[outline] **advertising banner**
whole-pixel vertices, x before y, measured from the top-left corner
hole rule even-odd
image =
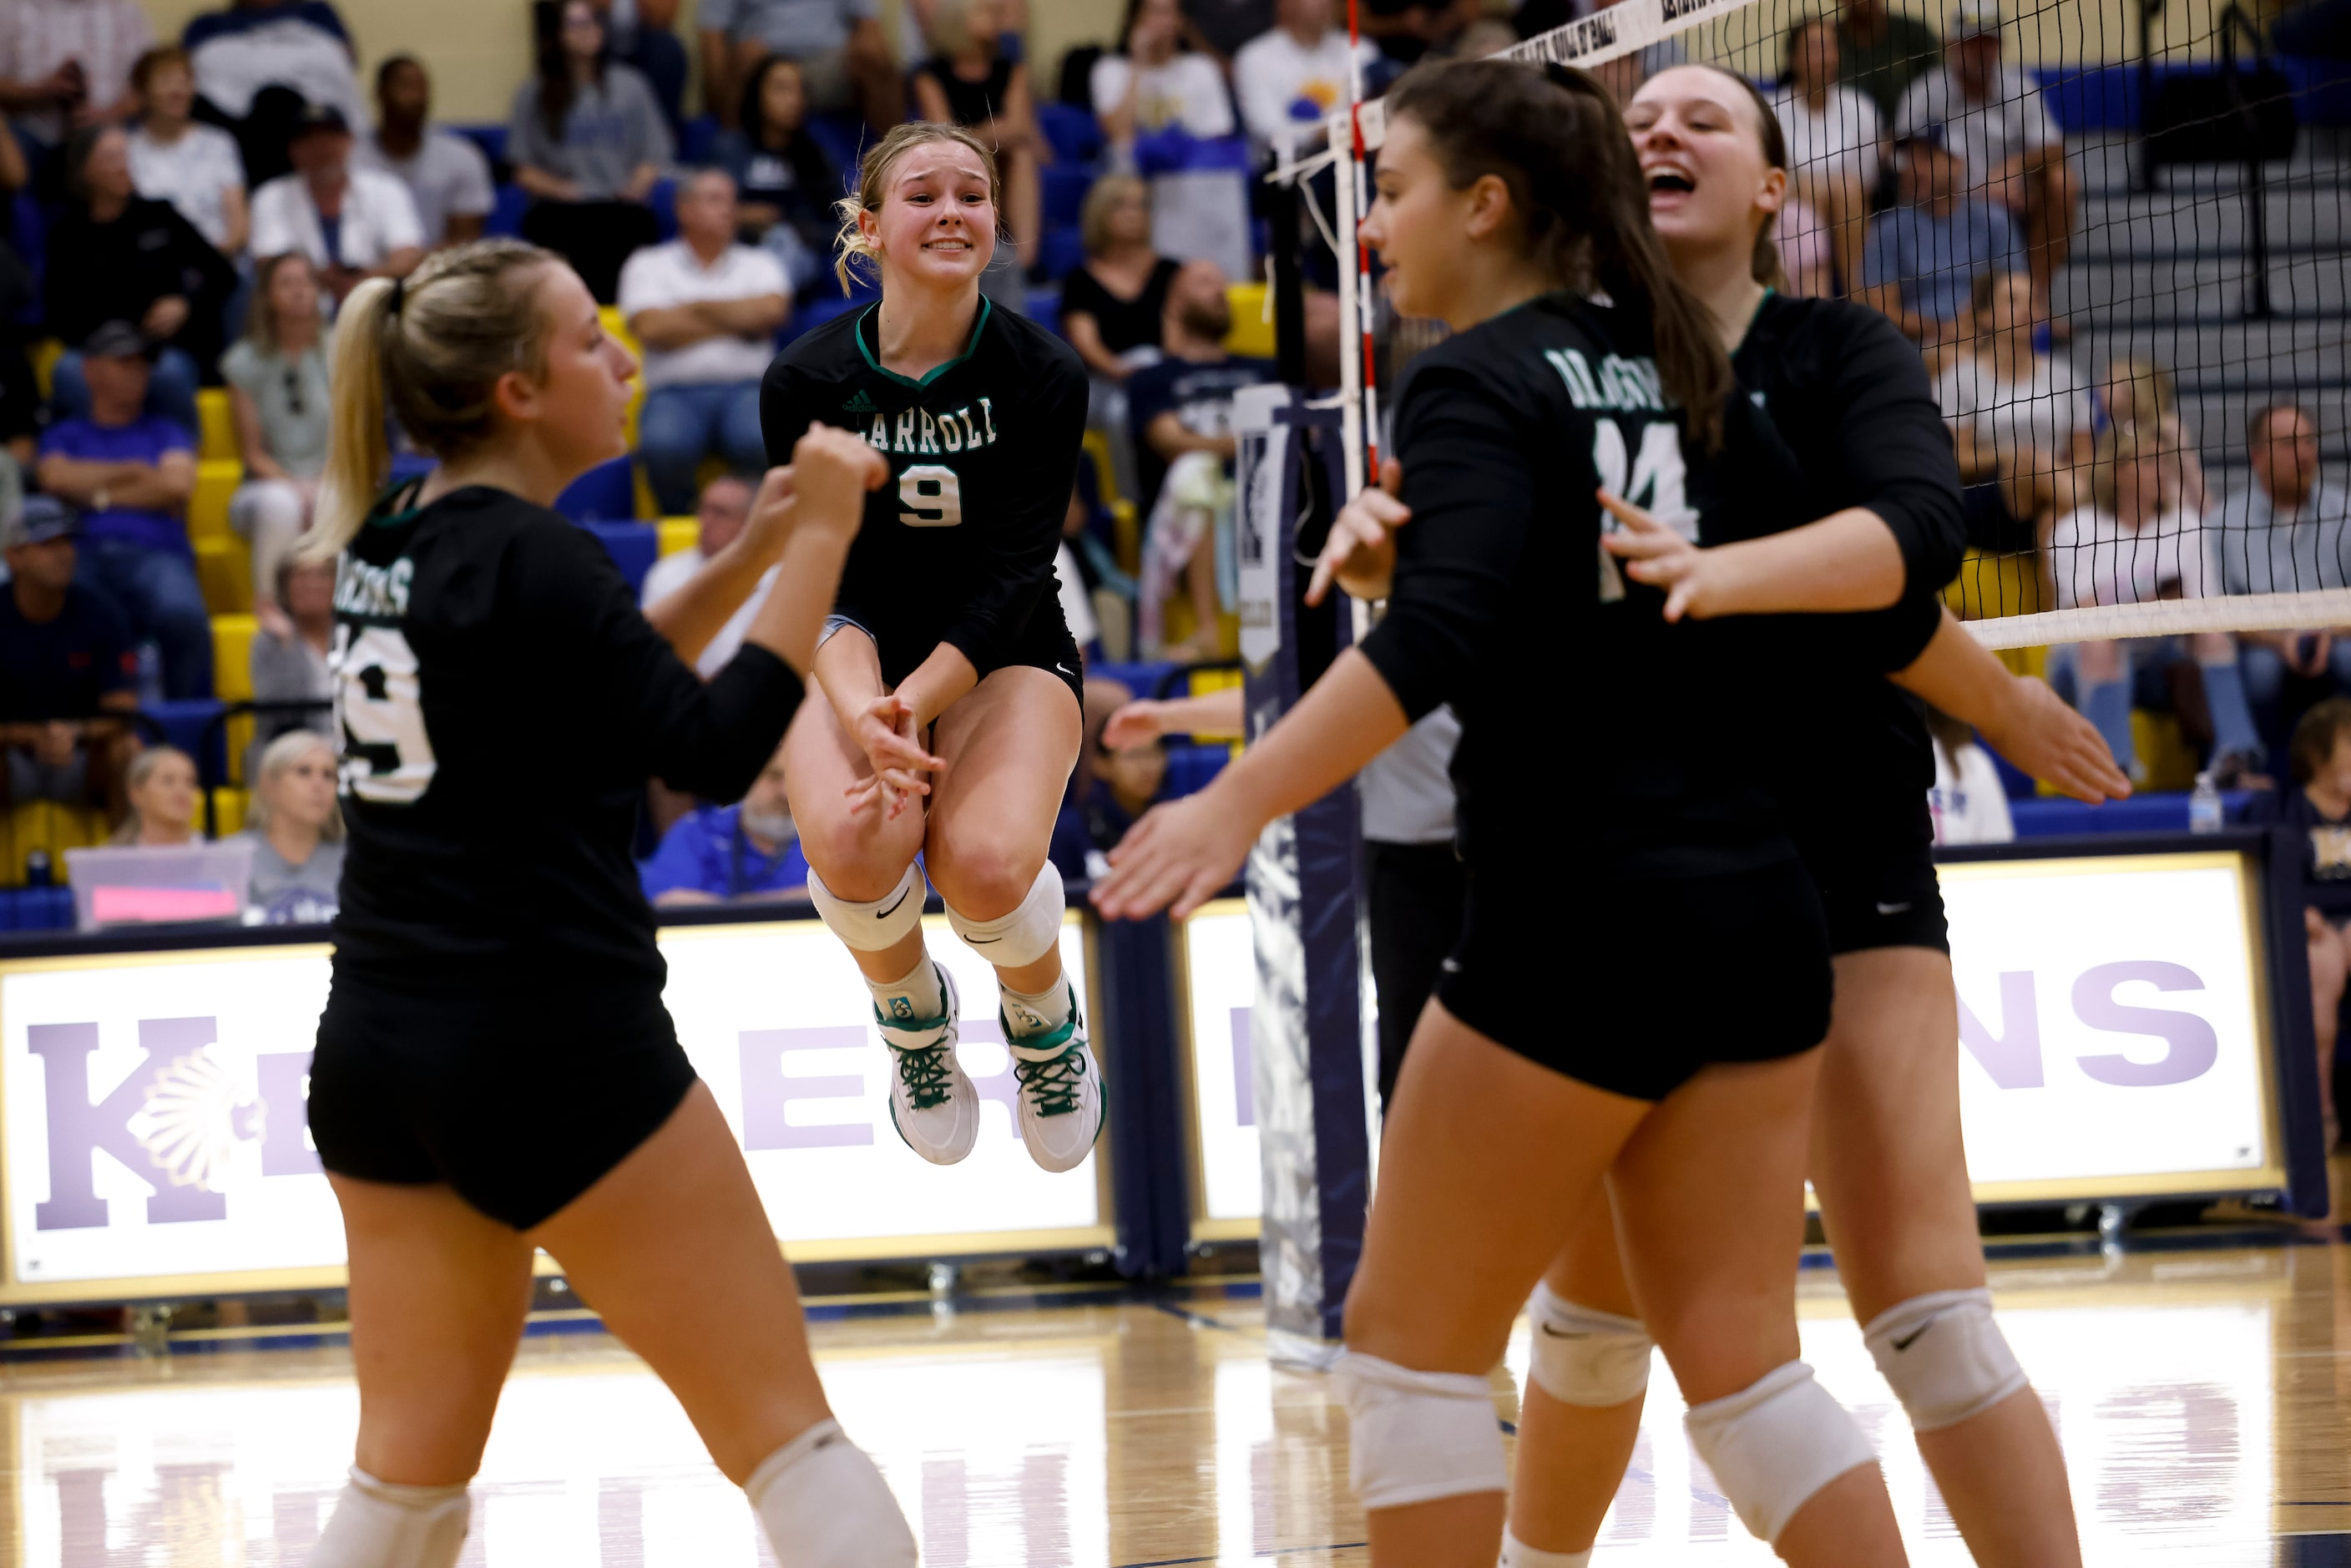
[[[2277,1189],[2285,1183],[2272,1071],[2266,973],[2252,865],[2237,852],[1991,860],[1940,867],[1959,1002],[1961,1122],[1979,1201],[2062,1201]],[[1250,1074],[1249,1019],[1257,985],[1245,909],[1228,903],[1201,912],[1183,928],[1192,1075],[1196,1084],[1204,1234],[1229,1234],[1258,1200],[1256,1110],[1244,1089]]]
[[[80,1282],[139,1281],[158,1291],[223,1275],[277,1274],[276,1283],[322,1283],[344,1261],[341,1218],[306,1131],[305,1103],[310,1051],[329,981],[324,946],[109,956],[0,964],[0,1154],[5,1154],[5,1270],[0,1300],[70,1299]],[[674,928],[662,936],[679,1039],[738,1135],[771,1219],[797,1259],[940,1254],[1109,1244],[1097,1159],[1059,1176],[1029,1161],[1014,1131],[1015,1082],[994,1010],[993,972],[938,923],[930,948],[955,974],[967,1007],[959,1055],[983,1097],[981,1141],[957,1167],[933,1167],[903,1145],[888,1120],[889,1061],[872,1029],[870,999],[835,939],[816,922]],[[1083,935],[1074,917],[1063,927],[1062,954],[1081,997],[1088,995]]]

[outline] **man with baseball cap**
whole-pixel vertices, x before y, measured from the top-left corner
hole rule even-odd
[[[2025,258],[2015,224],[2005,210],[1976,194],[1963,194],[1965,166],[1938,124],[1917,127],[1895,140],[1899,196],[1896,204],[1871,217],[1864,249],[1861,298],[1893,319],[1911,340],[1928,347],[1955,341],[1975,277],[1987,271],[2022,271]]]
[[[35,495],[0,517],[0,544],[12,577],[0,600],[0,749],[5,752],[0,780],[6,806],[44,799],[73,805],[103,804],[119,818],[123,770],[136,748],[135,736],[118,716],[135,708],[136,658],[121,612],[99,588],[76,580],[78,518],[56,498]]]
[[[2066,162],[2063,136],[2040,91],[2023,72],[2003,62],[2000,0],[1962,0],[1952,12],[1942,67],[1917,78],[1904,92],[1894,117],[1896,137],[1931,126],[1941,126],[1949,146],[1965,161],[1964,190],[2002,206],[2024,227],[2035,308],[2044,318],[2050,313],[2049,281],[2064,262],[2079,198],[2080,183]]]
[[[392,173],[352,165],[353,135],[343,111],[330,104],[314,103],[306,108],[288,148],[293,171],[262,184],[252,198],[252,253],[258,262],[298,251],[307,256],[338,301],[368,277],[404,277],[422,261],[427,238],[408,186]]]

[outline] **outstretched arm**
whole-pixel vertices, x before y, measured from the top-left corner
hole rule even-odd
[[[1977,728],[1991,746],[2014,766],[2074,798],[2092,803],[2126,798],[2132,789],[2097,730],[2038,679],[2012,674],[1948,612],[1924,652],[1915,662],[1890,676],[1898,685]]]

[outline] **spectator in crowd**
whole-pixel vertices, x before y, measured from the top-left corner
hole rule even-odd
[[[2332,1151],[2342,1144],[2340,1111],[2351,1088],[2351,1061],[2339,1053],[2340,1015],[2351,970],[2351,699],[2337,695],[2314,705],[2300,720],[2294,732],[2290,758],[2296,789],[2287,796],[2283,813],[2287,829],[2304,838],[2304,909],[2312,1001],[2325,1146]]]
[[[1074,639],[1081,624],[1092,628],[1092,636],[1079,646],[1091,658],[1098,653],[1088,643],[1099,641],[1099,654],[1123,663],[1132,655],[1136,580],[1119,568],[1109,533],[1107,509],[1101,506],[1095,469],[1090,462],[1081,461],[1063,522],[1061,545],[1056,559],[1056,576]]]
[[[152,367],[146,340],[136,328],[120,320],[101,327],[81,348],[90,408],[86,417],[60,418],[43,434],[37,476],[41,488],[83,511],[78,571],[127,612],[135,637],[159,644],[164,693],[172,700],[209,696],[213,688],[211,626],[184,526],[185,508],[194,488],[195,466],[190,431],[172,421],[144,412]]]
[[[364,122],[365,106],[355,72],[355,55],[348,29],[330,0],[234,0],[226,8],[196,16],[187,26],[181,39],[193,62],[197,94],[217,119],[235,131],[245,157],[247,183],[256,188],[289,169],[288,144],[306,105],[331,105],[352,125]]]
[[[1029,72],[1023,60],[1008,57],[1003,50],[1000,0],[935,0],[932,33],[938,52],[919,65],[913,77],[916,113],[925,120],[971,128],[984,144],[995,148],[1004,201],[1004,220],[1014,238],[1020,267],[1034,267],[1041,232],[1040,168],[1051,155],[1035,119]]]
[[[130,170],[139,195],[172,204],[222,256],[234,258],[244,254],[250,231],[245,172],[236,141],[223,129],[193,120],[194,77],[185,51],[170,45],[143,53],[132,69],[131,82],[140,108],[140,121],[127,143]]]
[[[1171,286],[1164,327],[1165,358],[1135,372],[1128,383],[1129,415],[1141,474],[1140,503],[1147,518],[1138,601],[1139,641],[1148,655],[1163,649],[1161,609],[1179,578],[1188,588],[1195,629],[1186,642],[1165,653],[1168,657],[1214,657],[1219,647],[1218,615],[1236,590],[1232,534],[1231,468],[1238,444],[1232,433],[1233,399],[1241,388],[1274,379],[1271,361],[1230,354],[1223,342],[1232,329],[1226,278],[1214,263],[1186,263]]]
[[[1892,122],[1904,92],[1916,78],[1941,64],[1942,42],[1930,25],[1911,16],[1892,11],[1885,0],[1843,0],[1837,25],[1839,80],[1868,96],[1886,120]]]
[[[340,110],[328,104],[308,108],[289,145],[292,171],[259,187],[254,197],[253,249],[261,260],[299,252],[310,260],[320,282],[338,302],[366,277],[407,276],[423,257],[426,236],[406,183],[392,174],[352,165],[353,135]]]
[[[2005,786],[1989,752],[1978,742],[1971,726],[1929,705],[1924,713],[1935,752],[1936,776],[1928,797],[1936,845],[2009,842],[2015,837]]]
[[[41,428],[41,389],[23,349],[0,333],[0,517],[7,516],[7,506],[24,493],[24,475],[40,454]]]
[[[345,853],[345,831],[338,803],[338,761],[334,747],[322,736],[305,730],[279,736],[262,752],[247,807],[246,828],[235,838],[254,844],[249,901],[269,925],[326,924],[338,913],[340,880]]]
[[[738,805],[702,808],[683,817],[667,831],[655,852],[640,867],[643,890],[656,907],[783,899],[802,894],[810,874],[786,796],[783,749],[780,746]]]
[[[1796,298],[1834,298],[1839,294],[1836,262],[1826,222],[1800,196],[1786,194],[1771,233],[1784,277],[1781,291]]]
[[[1159,800],[1167,776],[1167,757],[1165,739],[1160,735],[1128,739],[1125,744],[1113,747],[1105,736],[1095,743],[1093,778],[1081,807],[1092,849],[1104,856],[1118,844],[1137,820]]]
[[[2060,609],[2199,598],[2213,591],[2210,546],[2199,518],[2162,506],[2165,454],[2147,433],[2116,425],[2101,439],[2090,470],[2090,503],[2061,517],[2053,527],[2045,559],[2055,605]],[[2238,667],[2234,640],[2225,632],[2064,644],[2051,651],[2050,683],[2095,725],[2122,768],[2140,782],[2130,721],[2134,706],[2175,712],[2189,737],[2209,748],[2209,767],[2223,782],[2253,777],[2262,753]]]
[[[684,94],[689,69],[686,50],[674,31],[680,0],[591,0],[606,30],[611,57],[638,70],[653,89],[674,141],[684,129]]]
[[[2176,455],[2176,462],[2165,476],[2166,507],[2180,507],[2201,517],[2210,513],[2210,500],[2200,460],[2179,414],[2175,382],[2168,371],[2149,358],[2124,357],[2108,361],[2099,384],[2090,392],[2094,434],[2116,424],[2142,426],[2154,434],[2162,446]]]
[[[1858,293],[1864,278],[1864,242],[1871,196],[1878,182],[1885,127],[1877,108],[1864,93],[1839,81],[1836,28],[1827,16],[1812,16],[1794,25],[1787,36],[1785,78],[1771,102],[1783,136],[1792,192],[1829,232],[1838,272],[1849,293]],[[1784,209],[1779,227],[1784,233],[1790,227]]]
[[[724,120],[738,107],[741,85],[761,57],[773,54],[799,63],[811,109],[820,113],[858,110],[876,131],[883,131],[904,119],[904,92],[899,68],[880,23],[880,0],[701,0],[698,18],[706,104]]]
[[[127,319],[160,349],[151,380],[151,409],[193,432],[198,427],[194,396],[201,364],[211,364],[220,351],[221,308],[235,283],[235,269],[170,204],[141,197],[132,186],[126,134],[117,127],[99,127],[78,133],[66,152],[69,204],[48,236],[44,325],[68,345],[78,345],[110,320]],[[58,418],[85,416],[91,403],[79,353],[70,347],[52,370],[52,402]]]
[[[1906,89],[1894,115],[1896,133],[1938,125],[1966,162],[1966,190],[2006,209],[2023,226],[2037,308],[2048,317],[2050,280],[2064,260],[2079,196],[2079,182],[2067,164],[2063,136],[2041,93],[2019,69],[2002,64],[1999,0],[1961,0],[1954,11],[1942,68],[1920,74]]]
[[[128,810],[109,841],[115,846],[151,848],[183,847],[198,841],[201,800],[198,773],[193,759],[174,747],[158,746],[141,751],[128,764],[125,785]]]
[[[1360,12],[1361,30],[1365,37],[1374,39],[1384,57],[1401,66],[1409,66],[1425,57],[1445,57],[1453,41],[1485,16],[1484,0],[1364,0]],[[1580,7],[1584,0],[1571,0]]]
[[[1110,174],[1097,180],[1088,193],[1080,215],[1085,261],[1064,280],[1061,316],[1062,332],[1097,381],[1123,385],[1139,365],[1156,360],[1161,350],[1167,295],[1182,264],[1158,254],[1152,245],[1150,211],[1144,183],[1134,175]]]
[[[248,314],[246,335],[222,358],[233,429],[246,474],[230,502],[229,521],[250,546],[256,613],[264,626],[282,635],[288,630],[276,591],[281,564],[308,526],[325,462],[329,424],[329,370],[317,277],[307,256],[295,252],[264,260],[257,273],[258,299]]]
[[[1209,52],[1223,68],[1230,68],[1246,45],[1278,26],[1279,0],[1180,0],[1181,24],[1184,35],[1195,47]]]
[[[257,630],[249,649],[249,673],[254,702],[329,704],[334,691],[328,660],[333,634],[334,563],[288,556],[279,561],[272,596],[283,613]],[[330,706],[318,706],[304,712],[256,716],[254,745],[246,758],[245,777],[256,777],[259,751],[282,734],[300,728],[332,737],[334,726]]]
[[[600,303],[612,303],[621,266],[634,251],[657,242],[658,225],[646,200],[673,155],[673,144],[651,88],[634,68],[607,60],[602,24],[589,0],[569,0],[540,11],[537,75],[517,90],[507,148],[517,181],[534,199],[522,222],[523,236],[567,256]]]
[[[423,65],[412,56],[397,54],[384,60],[375,75],[379,120],[374,132],[360,140],[353,152],[358,168],[395,177],[406,187],[418,219],[424,246],[431,249],[465,243],[481,236],[496,200],[489,161],[471,139],[431,125],[431,81]]]
[[[832,245],[839,220],[832,204],[844,193],[841,175],[820,142],[806,130],[806,93],[799,66],[791,60],[769,55],[754,66],[746,78],[738,109],[739,129],[720,131],[713,148],[714,162],[737,182],[738,220],[745,238],[777,256],[798,298],[830,280]]]
[[[1919,128],[1896,139],[1898,204],[1869,219],[1862,263],[1862,298],[1895,321],[1907,336],[1930,350],[1955,341],[1960,334],[1973,283],[1992,271],[2022,270],[2025,257],[2013,224],[2003,208],[1960,192],[1962,166],[1938,126]]]
[[[2222,591],[2235,595],[2351,588],[2351,494],[2321,473],[2317,422],[2308,410],[2295,403],[2275,403],[2258,410],[2247,423],[2247,449],[2252,483],[2229,495],[2220,507],[2218,553]],[[2351,690],[2351,636],[2337,629],[2241,633],[2241,663],[2249,698],[2267,734],[2273,730],[2288,672],[2307,680],[2330,680],[2337,694]]]
[[[1217,138],[1234,133],[1233,105],[1222,73],[1207,55],[1182,52],[1183,19],[1176,0],[1130,0],[1120,52],[1103,55],[1093,66],[1090,86],[1093,109],[1111,144],[1130,153],[1136,136],[1178,126],[1196,138]]]
[[[130,82],[133,64],[153,42],[153,30],[144,9],[136,0],[11,0],[0,12],[0,107],[12,116],[18,132],[42,151],[54,151],[78,128],[125,120],[136,107]]]
[[[703,567],[733,542],[746,525],[754,491],[747,480],[728,474],[715,478],[703,487],[695,513],[698,529],[696,545],[660,558],[647,573],[641,589],[641,604],[648,611],[689,582]],[[732,618],[712,638],[695,662],[697,671],[709,679],[731,659],[772,585],[776,569],[770,568]]]
[[[695,504],[695,473],[705,456],[716,453],[737,474],[757,474],[766,466],[759,413],[759,383],[773,355],[773,336],[789,315],[791,288],[781,264],[768,251],[738,244],[735,186],[725,171],[708,168],[690,177],[676,202],[679,238],[641,251],[628,260],[619,286],[619,306],[644,351],[639,444],[649,485],[664,515],[682,515]]]
[[[7,752],[0,806],[47,799],[76,806],[103,805],[115,821],[126,810],[122,772],[136,749],[135,737],[118,716],[136,708],[136,658],[121,613],[102,591],[77,579],[76,519],[65,506],[52,497],[35,496],[0,516],[0,546],[11,576],[5,594],[0,594],[0,742]]]
[[[1316,134],[1333,107],[1346,101],[1351,68],[1355,64],[1368,66],[1376,57],[1376,48],[1368,43],[1352,52],[1345,30],[1336,25],[1334,0],[1278,0],[1275,26],[1240,47],[1233,61],[1234,86],[1244,122],[1257,151],[1283,156],[1300,133]]]
[[[2071,501],[2070,471],[2091,455],[2091,405],[2070,366],[2038,344],[2029,278],[2017,272],[1992,272],[1977,277],[1967,316],[1974,336],[1953,350],[1933,383],[1937,402],[1954,433],[1971,542],[1983,550],[2013,551],[2032,549],[2041,522]],[[2150,455],[2162,450],[2150,441]]]

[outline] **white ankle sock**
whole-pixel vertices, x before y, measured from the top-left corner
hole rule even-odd
[[[1000,994],[1005,1016],[1014,1038],[1029,1038],[1049,1033],[1067,1022],[1071,1015],[1073,998],[1066,977],[1058,978],[1041,993],[1020,993],[1000,984]]]
[[[402,1485],[381,1481],[354,1466],[328,1524],[309,1559],[311,1568],[454,1568],[466,1536],[470,1519],[470,1503],[465,1485],[434,1487]]]
[[[936,969],[925,950],[909,973],[892,982],[864,981],[877,1008],[885,1018],[897,1021],[911,1021],[939,1017],[944,1009],[944,994]]]
[[[1591,1549],[1577,1552],[1556,1552],[1541,1551],[1520,1541],[1506,1527],[1499,1568],[1588,1568],[1593,1557]]]
[[[915,1568],[918,1551],[897,1502],[871,1458],[849,1441],[836,1421],[829,1417],[817,1423],[759,1464],[745,1489],[780,1568]]]

